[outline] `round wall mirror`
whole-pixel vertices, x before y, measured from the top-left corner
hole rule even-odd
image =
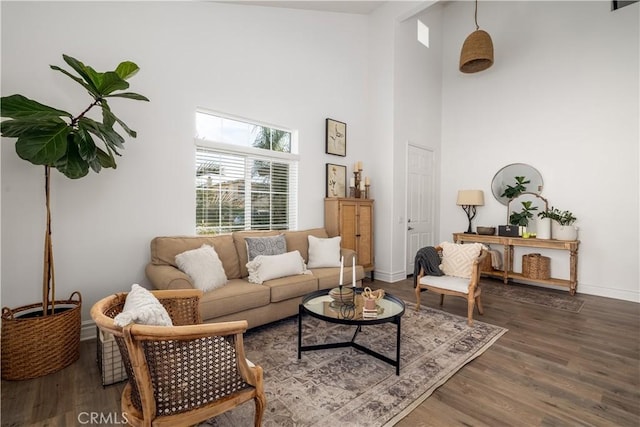
[[[541,174],[533,167],[529,165],[521,163],[515,163],[506,166],[499,170],[493,178],[491,186],[494,197],[503,205],[508,205],[510,200],[525,192],[541,194],[543,187],[543,180]]]

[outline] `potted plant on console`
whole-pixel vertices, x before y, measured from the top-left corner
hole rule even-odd
[[[542,211],[537,215],[541,218],[549,218],[551,221],[552,238],[559,240],[577,240],[577,227],[573,225],[577,219],[573,214],[573,213],[567,210],[562,211],[552,206],[550,210]]]
[[[521,203],[523,207],[520,212],[512,212],[509,217],[509,224],[513,225],[526,228],[528,225],[530,220],[534,218],[533,210],[534,212],[539,208],[536,206],[532,206],[533,201],[522,201]]]
[[[70,56],[63,55],[64,60],[76,74],[52,65],[51,69],[62,73],[83,87],[92,98],[90,104],[76,115],[43,104],[18,94],[0,98],[1,116],[8,119],[0,124],[2,137],[16,138],[15,148],[19,157],[35,165],[44,165],[45,187],[46,221],[42,291],[42,302],[12,309],[2,308],[1,353],[2,379],[19,380],[38,377],[55,372],[71,364],[79,358],[79,349],[81,318],[81,297],[79,292],[73,292],[68,300],[56,300],[51,231],[50,186],[50,170],[56,169],[69,178],[76,179],[86,176],[91,168],[96,174],[103,168],[116,168],[115,156],[119,156],[125,140],[113,127],[117,124],[132,138],[136,138],[136,132],[132,130],[111,111],[110,99],[119,98],[148,101],[146,97],[136,93],[124,91],[130,87],[126,80],[136,74],[140,67],[129,61],[121,62],[114,71],[99,72]],[[100,107],[100,119],[90,118],[87,114],[95,107]],[[96,138],[104,143],[104,150],[96,145]]]

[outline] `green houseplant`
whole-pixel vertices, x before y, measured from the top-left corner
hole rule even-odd
[[[524,201],[520,203],[524,206],[520,212],[514,212],[510,214],[509,218],[509,222],[511,225],[524,226],[528,226],[529,222],[534,216],[533,212],[539,208],[536,206],[532,206],[532,201]]]
[[[537,213],[540,218],[548,218],[554,221],[563,226],[572,225],[577,219],[572,212],[568,211],[562,211],[552,206],[551,209]]]
[[[136,93],[126,91],[129,87],[127,80],[136,74],[140,67],[130,61],[121,62],[113,71],[99,72],[68,55],[63,55],[63,59],[72,72],[51,64],[50,68],[67,76],[84,88],[92,98],[89,105],[76,115],[63,110],[48,106],[18,94],[0,98],[1,116],[9,119],[0,123],[2,137],[16,138],[15,149],[19,157],[35,165],[44,165],[45,177],[46,222],[41,310],[34,310],[39,304],[14,309],[2,308],[2,379],[21,379],[32,378],[54,372],[78,359],[81,296],[77,291],[78,301],[71,310],[68,306],[73,296],[60,309],[56,308],[54,267],[51,236],[50,175],[51,168],[56,169],[73,180],[86,176],[90,169],[97,173],[103,168],[116,168],[115,156],[119,156],[125,140],[113,127],[117,124],[129,137],[136,138],[136,133],[114,114],[109,103],[114,98],[148,101],[146,97]],[[67,310],[76,312],[77,320],[65,318]],[[99,110],[99,118],[90,118],[89,114]],[[71,356],[59,356],[59,352],[68,352]],[[28,315],[19,311],[28,307]],[[47,337],[47,343],[42,343],[42,337]],[[102,148],[97,145],[97,141],[102,141]],[[27,316],[35,320],[27,322]],[[68,346],[76,347],[70,352]]]
[[[578,229],[573,225],[577,220],[577,219],[572,212],[567,210],[563,211],[552,206],[551,208],[537,214],[541,218],[549,218],[551,221],[551,230],[552,238],[559,240],[577,240],[577,233]]]

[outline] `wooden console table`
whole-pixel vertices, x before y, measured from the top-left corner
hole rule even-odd
[[[500,245],[504,247],[504,261],[503,270],[484,271],[481,273],[493,276],[503,278],[504,283],[507,284],[509,279],[518,279],[543,284],[568,287],[571,295],[575,295],[577,287],[577,269],[579,240],[568,241],[560,240],[512,237],[492,235],[486,235],[459,233],[453,233],[453,239],[455,243],[474,242],[488,244]],[[535,279],[526,277],[522,274],[513,271],[514,246],[533,248],[537,248],[561,250],[569,251],[570,257],[570,276],[569,280],[555,278],[543,279]]]

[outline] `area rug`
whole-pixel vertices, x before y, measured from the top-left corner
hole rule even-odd
[[[402,320],[400,376],[395,376],[395,367],[353,348],[341,348],[303,352],[301,359],[297,360],[297,318],[293,317],[246,332],[244,340],[246,353],[250,360],[263,367],[267,405],[263,426],[328,426],[337,425],[369,427],[394,425],[422,402],[467,363],[480,355],[508,330],[475,320],[472,328],[465,323],[468,319],[423,306],[417,313],[414,305],[408,303]],[[353,326],[331,324],[311,317],[304,316],[303,345],[350,340],[354,331]],[[364,326],[356,341],[395,360],[396,325],[391,324]],[[220,427],[253,425],[254,403],[248,402],[201,425]]]
[[[555,290],[515,283],[504,284],[503,282],[492,280],[481,280],[482,293],[489,294],[515,300],[519,302],[538,305],[571,312],[579,313],[585,301],[575,296],[571,296],[568,292]]]

